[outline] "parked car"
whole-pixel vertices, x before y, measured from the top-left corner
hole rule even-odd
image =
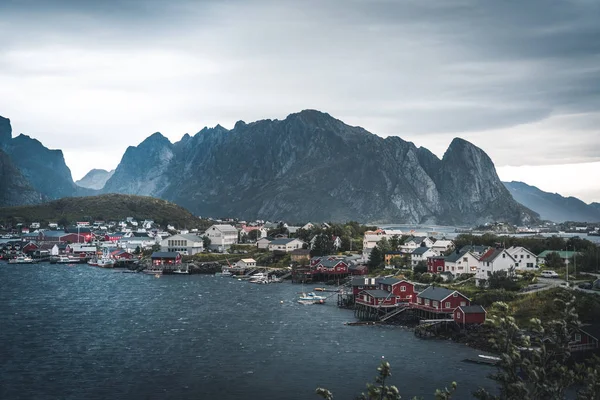
[[[589,290],[593,288],[593,287],[592,283],[588,282],[585,282],[578,284],[578,287],[582,289],[586,289]]]
[[[541,272],[541,276],[545,278],[557,278],[560,276],[554,271],[550,270],[546,270]]]

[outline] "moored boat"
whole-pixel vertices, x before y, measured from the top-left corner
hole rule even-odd
[[[325,296],[321,296],[317,295],[313,292],[308,292],[310,293],[302,293],[302,294],[298,300],[299,303],[308,304],[323,304],[327,298]]]
[[[35,262],[31,257],[25,256],[17,256],[16,258],[12,259],[11,258],[8,262],[12,264],[31,264]]]

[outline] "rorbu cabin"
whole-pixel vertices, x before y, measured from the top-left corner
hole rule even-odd
[[[389,292],[391,292],[396,299],[397,302],[412,302],[416,297],[416,293],[414,288],[414,284],[405,280],[401,280],[393,277],[389,277],[384,279],[379,282],[379,289]]]
[[[473,305],[469,306],[460,306],[454,310],[453,317],[454,321],[458,324],[462,325],[483,324],[486,318],[486,310],[482,306],[478,305]]]
[[[569,347],[572,352],[585,351],[595,351],[599,348],[600,336],[600,324],[590,324],[579,327],[573,334],[569,343]]]
[[[471,300],[456,290],[452,290],[441,287],[430,286],[416,296],[416,304],[413,304],[413,307],[426,311],[436,313],[452,313],[457,308],[461,306],[469,306]]]
[[[372,290],[364,290],[359,293],[355,300],[356,304],[360,304],[375,307],[396,307],[397,303],[396,298],[393,294],[384,290],[376,289]]]
[[[151,257],[153,265],[168,265],[181,264],[181,255],[177,252],[154,252]]]

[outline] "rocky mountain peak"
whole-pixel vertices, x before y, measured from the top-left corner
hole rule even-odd
[[[108,171],[101,169],[92,169],[81,179],[75,182],[78,186],[91,189],[98,190],[102,189],[105,185],[108,179],[114,174],[114,170]]]
[[[12,128],[10,123],[10,119],[0,116],[0,148],[3,148],[12,138]]]

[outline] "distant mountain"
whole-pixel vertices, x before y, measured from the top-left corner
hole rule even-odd
[[[19,222],[50,221],[56,222],[63,218],[70,222],[81,221],[89,218],[110,221],[117,221],[130,216],[138,220],[150,219],[162,225],[171,224],[178,228],[200,228],[209,226],[206,220],[201,220],[182,207],[164,200],[148,197],[116,194],[94,196],[65,198],[37,205],[0,208],[0,222],[10,217]]]
[[[599,203],[593,203],[589,205],[574,197],[564,197],[559,194],[555,193],[544,192],[536,187],[528,185],[522,182],[503,182],[516,201],[540,214],[541,219],[557,222],[571,221],[588,222],[600,222],[600,210]]]
[[[108,179],[114,174],[115,170],[108,171],[101,169],[92,169],[81,179],[75,182],[79,186],[85,188],[98,190],[102,189],[105,185]]]
[[[351,127],[325,113],[312,110],[289,115],[285,120],[263,120],[247,124],[240,120],[231,131],[221,127],[205,128],[193,136],[185,135],[180,142],[173,144],[157,132],[138,146],[128,148],[114,174],[107,182],[102,191],[150,195],[174,201],[201,215],[270,219],[384,222],[474,224],[496,220],[524,223],[536,220],[537,214],[515,202],[498,178],[493,163],[481,149],[461,139],[454,140],[441,160],[429,151],[394,136],[383,139],[359,127]]]
[[[10,120],[0,116],[0,147],[8,157],[12,165],[21,175],[24,180],[14,188],[10,195],[16,198],[23,195],[23,200],[21,204],[29,204],[34,197],[38,201],[42,201],[71,196],[95,194],[92,190],[81,188],[73,182],[70,169],[66,165],[63,154],[61,150],[50,150],[37,140],[23,134],[13,138]],[[36,191],[35,195],[25,193],[21,194],[21,188],[27,187]]]

